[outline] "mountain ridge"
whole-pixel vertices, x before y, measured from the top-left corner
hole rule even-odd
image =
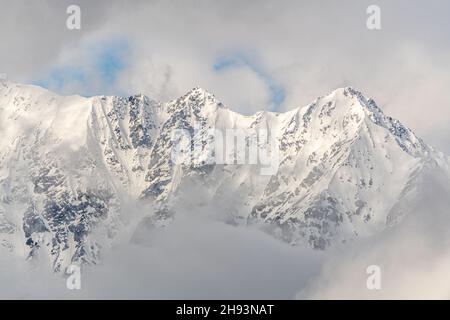
[[[226,107],[205,89],[196,86],[179,98],[163,103],[140,94],[127,97],[107,96],[84,97],[78,96],[60,96],[45,89],[2,81],[0,85],[0,132],[3,137],[0,148],[0,245],[12,252],[33,259],[43,255],[52,261],[54,270],[59,272],[71,263],[95,264],[101,260],[101,251],[111,246],[118,232],[130,223],[126,209],[128,203],[139,203],[142,218],[137,229],[153,232],[147,226],[166,226],[176,217],[176,208],[183,205],[194,210],[199,206],[208,206],[221,221],[236,225],[255,226],[291,244],[306,245],[320,249],[380,232],[391,224],[400,222],[408,207],[407,202],[418,189],[422,176],[428,174],[428,168],[438,168],[444,177],[449,173],[447,157],[431,148],[399,121],[385,115],[375,102],[351,87],[339,88],[307,105],[282,113],[258,112],[250,116],[244,116]],[[270,175],[260,175],[261,165],[195,162],[180,165],[172,162],[173,131],[181,129],[194,133],[192,145],[205,145],[211,141],[207,130],[213,128],[224,131],[228,129],[250,131],[265,130],[272,133],[278,145],[279,161],[277,171]],[[208,149],[201,147],[194,156],[197,160],[207,158]]]

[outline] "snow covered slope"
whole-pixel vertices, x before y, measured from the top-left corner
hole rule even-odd
[[[230,110],[202,88],[194,88],[185,95],[168,103],[156,102],[143,95],[124,97],[103,96],[88,98],[76,96],[62,97],[38,87],[2,81],[0,87],[0,245],[15,253],[31,260],[46,255],[58,272],[71,263],[97,264],[103,247],[110,245],[122,228],[130,225],[129,207],[140,207],[140,225],[164,225],[174,218],[180,205],[193,210],[200,206],[212,207],[211,213],[227,223],[257,226],[290,243],[303,244],[322,249],[335,243],[373,234],[401,220],[421,183],[430,172],[437,172],[444,177],[449,177],[448,159],[427,145],[399,122],[385,115],[377,105],[352,88],[338,89],[306,106],[284,113],[260,112],[252,116],[244,116]],[[193,133],[193,145],[203,145],[210,129],[264,129],[273,134],[279,149],[279,168],[273,175],[262,175],[258,164],[218,164],[205,162],[207,149],[197,149],[193,163],[175,164],[171,159],[174,129],[183,129]]]
[[[282,231],[280,235],[289,242],[307,242],[316,248],[324,248],[338,239],[344,241],[359,235],[369,235],[379,231],[401,214],[394,206],[415,188],[415,180],[423,173],[427,166],[441,166],[447,170],[447,162],[443,156],[435,152],[398,121],[384,115],[373,100],[368,100],[359,92],[351,88],[343,88],[318,99],[308,106],[299,110],[283,129],[280,147],[283,153],[282,163],[277,175],[272,176],[259,203],[254,206],[250,216],[251,221],[263,221],[272,228],[276,227]]]

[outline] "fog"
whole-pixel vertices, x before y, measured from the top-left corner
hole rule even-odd
[[[0,276],[1,282],[0,297],[21,298],[37,297],[42,298],[54,297],[67,298],[124,298],[129,299],[152,298],[195,299],[199,298],[248,299],[289,299],[294,297],[299,288],[304,287],[317,271],[316,267],[323,260],[323,253],[289,246],[257,230],[234,227],[209,218],[198,212],[180,213],[171,225],[162,229],[149,229],[148,239],[140,237],[138,244],[132,242],[117,244],[110,250],[105,251],[101,265],[82,268],[82,289],[71,291],[65,288],[65,278],[60,275],[50,276],[44,266],[24,267],[26,262],[17,259],[9,260],[7,255],[1,254],[3,271]]]
[[[83,267],[81,277],[82,290],[67,290],[65,284],[65,276],[51,274],[49,265],[44,261],[25,262],[20,258],[1,253],[0,298],[52,298],[73,299],[86,298],[137,299],[343,299],[450,299],[450,235],[447,227],[450,223],[449,204],[445,197],[446,189],[435,179],[425,182],[419,191],[420,196],[410,203],[409,211],[401,223],[377,235],[321,251],[291,246],[253,228],[232,226],[217,220],[216,216],[206,207],[189,210],[179,209],[174,222],[163,228],[142,228],[137,238],[133,227],[129,236],[123,236],[110,249],[104,248],[101,265]],[[371,265],[378,265],[381,270],[381,290],[369,290],[366,285],[368,275],[365,270]]]

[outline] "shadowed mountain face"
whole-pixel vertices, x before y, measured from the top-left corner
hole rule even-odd
[[[426,191],[430,181],[439,181],[439,190],[449,188],[449,172],[447,158],[432,149],[398,121],[385,115],[373,100],[367,99],[359,92],[351,88],[338,89],[306,106],[284,113],[261,112],[249,117],[238,114],[228,109],[202,88],[195,88],[180,98],[167,103],[158,103],[141,94],[127,98],[108,96],[85,98],[76,96],[62,97],[41,88],[2,81],[0,88],[0,245],[28,259],[45,256],[52,262],[55,271],[60,271],[71,263],[95,264],[100,260],[102,250],[110,246],[124,228],[135,228],[136,233],[152,232],[152,227],[163,226],[176,218],[177,207],[194,211],[200,207],[207,208],[216,218],[230,224],[256,226],[291,244],[307,245],[320,249],[339,243],[374,234],[401,221],[403,217],[419,205],[415,199]],[[211,155],[205,145],[215,141],[208,133],[212,128],[223,132],[230,129],[248,132],[268,131],[276,144],[277,170],[271,174],[261,174],[261,164],[216,163],[204,160]],[[192,134],[191,146],[201,146],[193,152],[190,162],[174,163],[172,156],[175,130],[183,130]],[[269,142],[258,140],[258,149],[268,148]]]

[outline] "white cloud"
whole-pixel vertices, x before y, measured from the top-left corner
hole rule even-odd
[[[159,230],[146,230],[147,237],[136,243],[117,243],[112,250],[105,250],[101,265],[89,267],[83,270],[81,280],[82,290],[66,290],[64,277],[49,274],[51,268],[42,266],[32,268],[17,259],[2,255],[2,264],[0,298],[55,298],[70,299],[83,298],[162,299],[166,298],[179,299],[246,299],[290,299],[317,271],[316,265],[322,260],[322,253],[287,245],[257,230],[245,228],[238,228],[218,222],[206,217],[207,213],[180,212],[175,222],[165,229]]]
[[[450,299],[450,276],[448,272],[450,265],[450,235],[447,230],[450,223],[450,216],[447,211],[450,204],[447,195],[449,191],[441,177],[437,176],[429,176],[424,179],[424,184],[418,192],[418,196],[410,204],[410,211],[399,225],[388,229],[384,232],[375,236],[344,247],[338,248],[335,252],[331,252],[318,277],[298,293],[297,298],[349,299]],[[366,286],[366,268],[370,265],[378,265],[381,269],[381,290],[368,290]]]
[[[420,208],[409,215],[403,223],[376,236],[323,252],[305,248],[289,246],[260,231],[250,228],[234,227],[214,220],[209,209],[179,212],[173,224],[163,229],[147,229],[131,242],[121,241],[115,244],[111,250],[104,250],[102,264],[85,268],[82,273],[82,291],[66,290],[64,277],[50,274],[50,267],[42,260],[31,265],[2,253],[0,280],[2,284],[0,298],[53,298],[74,299],[81,298],[144,299],[292,299],[450,299],[450,285],[448,272],[450,265],[450,237],[447,228],[450,222],[450,216],[444,208],[449,208],[447,200],[433,206],[429,201],[436,203],[442,200],[437,194],[440,190],[430,185],[428,195],[418,200],[426,209]],[[381,290],[368,290],[366,286],[367,277],[366,270],[369,265],[378,265],[381,269]]]
[[[20,81],[32,81],[40,78],[60,61],[82,60],[86,69],[90,69],[89,52],[85,44],[120,37],[130,42],[130,52],[126,58],[127,66],[114,84],[96,82],[95,77],[89,78],[85,86],[67,84],[66,92],[86,91],[122,94],[140,92],[146,93],[157,99],[167,100],[177,97],[196,85],[205,87],[225,101],[231,108],[248,114],[257,109],[269,109],[270,92],[257,76],[251,74],[245,69],[217,74],[212,66],[220,57],[236,51],[252,52],[252,59],[285,90],[286,98],[280,109],[287,109],[308,103],[316,97],[343,85],[351,85],[374,97],[387,111],[413,128],[430,143],[447,152],[450,148],[446,123],[450,115],[450,103],[446,90],[450,81],[449,48],[447,31],[450,23],[445,14],[449,8],[448,1],[436,1],[432,7],[420,1],[380,1],[382,27],[381,31],[369,31],[366,27],[368,1],[349,1],[344,4],[338,4],[332,1],[260,1],[256,2],[228,1],[136,1],[131,4],[120,1],[79,1],[82,12],[82,31],[70,31],[65,28],[66,8],[72,1],[44,2],[36,6],[17,0],[14,5],[2,3],[1,37],[8,49],[0,51],[1,71]],[[17,19],[28,23],[16,24]]]

